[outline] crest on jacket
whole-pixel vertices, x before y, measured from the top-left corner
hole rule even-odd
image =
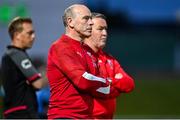
[[[107,62],[110,67],[110,69],[113,69],[113,65],[112,61],[108,59]]]

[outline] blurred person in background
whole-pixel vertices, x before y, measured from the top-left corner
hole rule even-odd
[[[115,85],[118,89],[120,94],[121,93],[126,93],[131,92],[134,88],[134,81],[122,68],[119,63],[116,59],[105,52],[101,50],[105,47],[108,33],[107,32],[108,27],[107,25],[106,18],[103,14],[97,13],[92,13],[92,20],[94,24],[93,24],[92,28],[92,32],[91,36],[84,41],[84,47],[89,55],[91,56],[95,53],[98,58],[98,67],[100,74],[100,76],[102,76],[106,78],[110,78],[112,81],[112,86]],[[115,112],[116,106],[116,97],[107,99],[98,98],[94,98],[94,104],[93,113],[93,117],[97,119],[112,119]]]
[[[83,48],[83,43],[84,39],[91,36],[92,27],[93,23],[91,17],[91,11],[84,5],[78,4],[74,4],[65,9],[63,19],[64,24],[65,28],[65,33],[56,41],[52,44],[49,50],[48,56],[47,67],[47,76],[49,81],[50,87],[50,97],[49,102],[48,115],[47,113],[49,119],[63,118],[76,119],[88,119],[92,118],[93,106],[93,97],[99,97],[106,98],[110,97],[110,93],[116,88],[111,88],[109,79],[94,75],[98,75],[98,69],[87,55]]]
[[[11,45],[7,46],[7,49],[5,53],[2,58],[2,76],[3,82],[2,80],[3,88],[5,93],[4,100],[4,107],[3,114],[4,118],[10,119],[19,118],[40,118],[38,117],[37,108],[37,101],[35,92],[43,87],[43,85],[45,82],[42,78],[40,73],[38,71],[34,66],[30,58],[26,52],[26,50],[31,48],[33,44],[35,37],[35,32],[33,28],[32,20],[30,18],[26,18],[16,17],[10,23],[8,27],[8,31],[11,39]]]
[[[50,93],[48,81],[46,77],[44,77],[43,80],[45,80],[46,83],[43,85],[43,88],[37,91],[36,92],[37,99],[38,105],[38,114],[40,119],[47,119],[47,115],[48,105]],[[41,62],[39,58],[38,61],[39,59],[39,63],[36,61],[38,60],[35,60],[37,64],[38,63],[40,65],[36,67],[38,68],[38,69],[42,75],[43,76],[47,76],[45,75],[46,73],[46,63],[44,63],[44,60],[42,61]]]

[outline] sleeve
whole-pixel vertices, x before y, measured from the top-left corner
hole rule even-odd
[[[114,59],[114,74],[115,72],[114,77],[114,82],[111,84],[121,92],[126,92],[124,93],[131,92],[134,88],[135,86],[134,81],[122,68],[118,62],[118,61]]]
[[[87,62],[86,61],[82,61],[83,58],[76,54],[76,52],[72,50],[72,48],[67,49],[69,48],[59,50],[59,49],[55,47],[51,47],[50,50],[50,55],[51,59],[55,64],[68,78],[76,88],[84,92],[88,92],[89,93],[93,96],[99,97],[106,97],[109,93],[110,91],[109,87],[110,82],[105,79],[101,77],[96,76],[88,72],[86,67],[83,62]]]
[[[115,98],[119,96],[121,92],[119,92],[119,90],[113,86],[111,85],[107,86],[109,87],[101,87],[97,89],[97,91],[105,89],[109,89],[109,93],[107,95],[101,96],[97,96],[95,95],[94,97],[102,98],[107,99],[111,98]]]
[[[110,66],[110,65],[106,63],[106,59],[103,58],[106,56],[99,56],[98,64],[99,68],[100,76],[102,76],[108,79],[110,79],[108,80],[112,82],[111,83],[113,83],[114,80],[113,79],[114,73],[114,69],[111,69],[109,68],[113,66]],[[113,84],[111,84],[110,88],[110,92],[107,98],[115,98],[119,96],[120,94],[119,90],[113,86],[111,85]]]
[[[14,51],[16,52],[11,52],[9,55],[9,56],[16,65],[27,79],[30,83],[31,83],[41,77],[41,75],[36,69],[33,65],[31,61],[27,55],[27,54],[21,51]]]

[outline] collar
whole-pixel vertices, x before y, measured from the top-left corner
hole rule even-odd
[[[72,43],[74,45],[78,45],[83,43],[70,37],[64,34],[61,36],[61,40],[63,40],[63,41]]]
[[[88,44],[83,44],[83,48],[87,51],[94,55],[94,56],[98,56],[99,51],[98,53],[97,51],[97,53],[93,51],[94,50],[87,45]]]
[[[26,50],[12,45],[8,45],[7,48],[8,49],[13,49],[11,48],[17,49],[23,51],[24,51]]]

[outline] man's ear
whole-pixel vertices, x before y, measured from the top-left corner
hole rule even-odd
[[[15,32],[14,34],[14,38],[19,39],[20,37],[20,36],[19,32]]]
[[[67,20],[68,25],[72,28],[74,27],[74,22],[71,17],[68,17]]]
[[[21,35],[20,33],[22,32],[15,32],[14,35],[14,39],[15,37],[18,41],[20,39]]]

